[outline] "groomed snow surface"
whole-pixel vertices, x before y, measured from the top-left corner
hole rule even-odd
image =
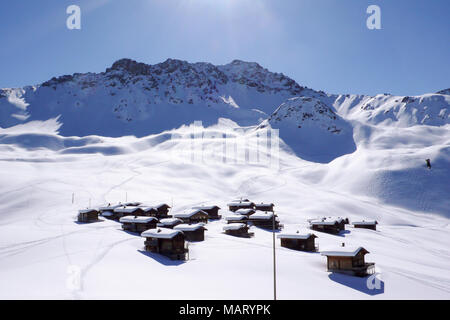
[[[196,206],[219,205],[225,215],[229,200],[243,197],[255,202],[272,202],[286,233],[293,234],[308,227],[307,218],[326,216],[348,217],[351,221],[378,220],[377,230],[355,229],[350,225],[339,236],[316,232],[319,248],[338,247],[344,242],[348,248],[363,247],[369,251],[365,262],[375,262],[378,275],[382,282],[379,288],[369,289],[366,284],[367,279],[327,273],[325,256],[282,248],[277,237],[277,295],[282,299],[450,299],[450,265],[449,184],[450,178],[449,125],[434,127],[423,125],[404,128],[352,124],[357,151],[337,158],[329,163],[310,162],[298,158],[280,143],[279,169],[259,164],[182,161],[180,149],[191,142],[181,140],[173,141],[167,138],[168,133],[139,138],[132,137],[110,138],[91,136],[81,138],[60,136],[54,133],[27,132],[25,124],[19,130],[1,129],[0,161],[0,298],[65,299],[272,299],[272,233],[252,226],[253,238],[236,238],[223,233],[225,219],[206,224],[205,241],[189,243],[189,261],[172,261],[162,256],[144,251],[144,238],[123,231],[120,223],[100,217],[104,221],[87,224],[75,222],[78,210],[107,203],[113,204],[131,199],[148,203],[166,203],[173,207],[171,213],[185,212]],[[220,145],[221,138],[205,140],[209,149]],[[432,158],[432,171],[425,168],[425,158]],[[204,130],[226,130],[218,126]],[[247,135],[254,129],[247,128]]]

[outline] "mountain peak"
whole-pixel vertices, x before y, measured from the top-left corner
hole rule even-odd
[[[107,69],[106,72],[113,70],[124,70],[136,75],[140,74],[144,75],[149,74],[149,65],[142,63],[137,62],[134,60],[126,58],[125,58],[115,61],[111,67],[111,68]]]

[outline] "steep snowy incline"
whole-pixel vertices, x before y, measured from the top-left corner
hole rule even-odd
[[[338,157],[356,151],[356,146],[353,140],[353,126],[338,115],[328,106],[316,98],[308,97],[296,97],[289,99],[278,107],[269,118],[262,123],[258,128],[266,128],[269,124],[272,129],[279,129],[280,138],[294,151],[296,155],[305,160],[317,162],[329,162]]]

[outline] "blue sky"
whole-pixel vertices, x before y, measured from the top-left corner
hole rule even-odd
[[[255,61],[272,71],[285,73],[302,85],[332,93],[355,93],[368,94],[385,93],[412,95],[435,91],[450,87],[450,1],[446,0],[291,0],[88,0],[84,1],[66,0],[50,1],[4,0],[0,12],[0,87],[14,87],[40,83],[54,76],[79,72],[102,72],[116,60],[125,57],[152,64],[164,61],[169,57],[195,62],[204,61],[222,65],[236,59]],[[82,13],[81,30],[67,30],[66,25],[66,7],[72,4],[80,5]],[[381,30],[370,30],[366,28],[367,8],[371,3],[381,7]]]

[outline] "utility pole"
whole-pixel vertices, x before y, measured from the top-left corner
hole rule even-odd
[[[275,213],[273,212],[273,233],[273,278],[274,284],[273,282],[274,288],[274,300],[276,300],[276,261],[275,242]]]

